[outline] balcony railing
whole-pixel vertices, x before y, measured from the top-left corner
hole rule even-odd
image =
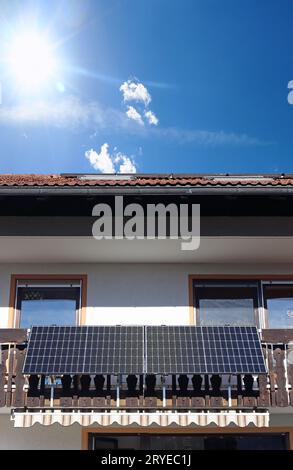
[[[264,330],[262,336],[263,350],[268,369],[268,374],[258,376],[248,375],[232,377],[216,375],[195,375],[191,376],[181,375],[173,375],[162,378],[161,376],[122,376],[118,380],[116,376],[90,375],[53,377],[31,375],[26,377],[21,373],[26,352],[26,330],[16,329],[1,329],[0,334],[1,353],[0,364],[0,407],[9,407],[25,409],[79,409],[102,410],[119,409],[152,411],[162,409],[166,410],[224,409],[265,409],[269,407],[293,407],[293,360],[290,364],[290,347],[289,342],[293,340],[293,330]]]

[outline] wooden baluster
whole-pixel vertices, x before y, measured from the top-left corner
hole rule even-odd
[[[142,407],[143,405],[144,400],[143,391],[144,393],[143,388],[143,376],[144,375],[140,374],[139,379],[139,406]]]
[[[210,406],[210,396],[209,381],[209,377],[207,374],[204,376],[205,384],[205,406],[209,408]]]
[[[71,375],[63,375],[61,378],[62,388],[60,400],[60,406],[65,408],[68,407],[72,407],[72,392],[71,387],[72,379]]]
[[[243,406],[243,397],[242,380],[242,375],[240,374],[238,375],[237,376],[237,404],[239,407]]]
[[[270,406],[270,394],[268,390],[267,389],[267,376],[268,375],[262,374],[258,376],[259,394],[259,396],[257,400],[258,404],[258,406]]]
[[[93,407],[97,407],[97,408],[101,407],[105,407],[105,394],[104,389],[105,377],[102,375],[97,375],[94,377],[95,389],[95,395],[93,399]]]
[[[273,346],[271,346],[271,347],[268,351],[268,359],[269,377],[271,402],[271,406],[276,406],[276,392],[275,388],[276,382],[275,377],[274,366],[273,361],[274,363],[273,356]]]
[[[187,375],[183,374],[178,377],[179,392],[177,395],[177,407],[182,408],[189,408],[190,404],[190,400],[188,394],[188,387],[189,379]]]
[[[129,407],[138,407],[138,394],[136,389],[137,385],[137,380],[138,382],[136,375],[129,374],[126,379],[128,389],[127,391],[126,402],[126,406]]]
[[[91,382],[91,376],[89,375],[82,375],[80,379],[81,389],[81,391],[79,401],[79,406],[82,407],[90,408],[91,406],[90,386]]]
[[[268,375],[264,374],[262,374],[258,376],[259,396],[257,400],[258,404],[258,406],[270,406],[270,393],[267,388],[268,379]],[[266,363],[268,362],[267,347],[263,344],[262,349],[264,357]]]
[[[80,376],[78,375],[74,375],[73,378],[73,407],[76,408],[78,407],[78,398],[80,390]]]
[[[40,407],[44,407],[45,405],[45,385],[46,377],[45,375],[41,375],[40,382]]]
[[[257,403],[256,397],[254,395],[253,386],[254,380],[252,375],[250,374],[246,374],[243,379],[245,391],[244,393],[243,404],[244,407],[255,407]]]
[[[222,380],[220,376],[221,375],[212,375],[210,381],[212,388],[210,403],[211,407],[222,407],[223,405],[223,398],[221,395],[221,388]]]
[[[13,374],[14,364],[15,348],[15,344],[14,346],[9,348],[8,353],[8,378],[7,383],[6,402],[6,406],[8,407],[12,406],[12,386]]]
[[[6,349],[1,351],[1,355],[0,360],[1,358],[0,367],[0,407],[4,407],[6,404],[6,395],[5,390],[6,378],[7,370],[8,350]]]
[[[192,379],[193,391],[191,400],[191,404],[192,408],[196,408],[203,407],[205,404],[205,400],[201,389],[203,380],[201,375],[193,375]]]
[[[276,402],[277,406],[284,407],[288,406],[288,394],[286,388],[286,382],[284,362],[284,350],[279,348],[275,348],[274,353],[273,352],[276,363],[275,369],[276,375],[276,381],[278,388],[276,392]]]
[[[30,375],[28,380],[29,382],[29,388],[27,398],[27,407],[31,408],[32,407],[39,407],[40,405],[39,392],[38,388],[39,380],[39,376],[37,375]]]
[[[176,385],[176,376],[174,373],[172,376],[172,407],[176,407],[177,390],[175,389],[177,388]]]
[[[293,364],[288,362],[287,365],[288,363],[287,367],[288,381],[291,386],[291,389],[289,393],[290,403],[292,407],[293,405]],[[292,355],[293,357],[293,353],[291,353]],[[291,359],[291,356],[290,357]]]
[[[15,374],[15,390],[13,394],[13,406],[18,407],[23,407],[25,402],[25,395],[23,387],[24,387],[25,379],[24,375],[22,373],[23,364],[25,356],[25,350],[22,350],[16,349],[16,354],[15,359],[16,357]]]
[[[156,385],[156,376],[152,374],[148,374],[145,378],[146,389],[145,394],[145,406],[148,407],[152,408],[156,408],[157,404],[157,398],[155,389]]]
[[[111,407],[111,375],[107,375],[107,404],[108,407]]]

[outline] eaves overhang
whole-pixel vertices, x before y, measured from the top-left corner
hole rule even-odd
[[[107,195],[125,195],[129,196],[146,195],[184,195],[189,196],[193,195],[208,196],[224,195],[245,196],[264,196],[293,195],[293,186],[254,186],[191,186],[146,186],[142,187],[134,186],[127,187],[115,186],[27,186],[0,186],[0,196],[84,196]]]

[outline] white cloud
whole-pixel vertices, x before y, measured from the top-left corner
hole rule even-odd
[[[144,125],[144,123],[142,119],[141,114],[132,106],[128,106],[127,108],[126,114],[129,119],[133,120],[139,124],[142,125]]]
[[[116,147],[114,148],[114,152],[112,155],[109,151],[109,143],[105,143],[101,146],[99,154],[95,149],[91,149],[85,152],[85,155],[94,169],[106,174],[117,173],[136,173],[136,167],[133,158],[129,157],[121,152],[116,152]]]
[[[53,125],[57,127],[66,127],[71,121],[72,125],[85,125],[92,120],[94,116],[99,114],[100,110],[96,104],[94,108],[90,105],[82,103],[81,101],[73,97],[68,97],[70,98],[60,100],[56,102],[42,101],[35,101],[28,103],[16,105],[8,107],[0,106],[0,122],[3,123],[7,122],[9,123],[46,124]]]
[[[288,103],[291,105],[293,105],[293,91],[290,91],[288,95]],[[291,80],[288,84],[288,88],[291,89],[293,89],[293,80]]]
[[[135,121],[143,126],[145,122],[151,125],[157,126],[159,122],[158,118],[152,111],[148,109],[148,106],[151,101],[151,97],[146,87],[141,83],[136,80],[127,80],[120,86],[120,90],[123,94],[124,102],[137,101],[140,112],[132,106],[127,106],[126,114],[128,118]],[[144,116],[144,121],[142,117],[142,116]]]
[[[101,147],[99,154],[96,150],[91,149],[85,152],[85,156],[89,161],[91,165],[94,169],[99,171],[102,173],[115,173],[115,168],[113,164],[112,158],[109,152],[109,145],[105,142]]]
[[[119,173],[136,173],[137,171],[135,166],[133,162],[134,161],[131,161],[129,157],[124,157],[123,161],[119,168]]]
[[[117,153],[115,160],[115,162],[120,164],[119,167],[119,173],[136,173],[137,171],[134,161],[129,157],[119,152],[120,153]]]
[[[156,138],[172,140],[182,144],[194,143],[195,145],[214,146],[241,146],[245,147],[250,146],[263,146],[270,145],[275,142],[269,141],[264,141],[260,139],[243,134],[239,134],[219,130],[213,131],[196,129],[168,128],[152,128],[148,126],[138,126],[126,116],[124,112],[114,108],[104,107],[95,101],[86,102],[72,96],[66,98],[62,98],[57,101],[36,101],[29,103],[10,106],[0,106],[0,125],[5,126],[27,126],[23,128],[24,132],[28,133],[28,126],[35,127],[45,126],[71,130],[75,132],[80,132],[89,129],[92,138],[97,138],[100,131],[110,130],[112,134],[115,133],[125,133],[143,138]]]
[[[201,146],[215,147],[230,146],[235,147],[262,146],[271,145],[276,142],[268,141],[264,141],[246,134],[237,134],[232,132],[218,131],[212,131],[196,129],[191,129],[173,128],[149,129],[149,134],[157,137],[175,141],[181,144],[188,144],[190,143]]]
[[[78,129],[83,128],[88,128],[94,130],[109,128],[122,129],[129,127],[129,123],[124,113],[114,108],[104,107],[95,101],[85,102],[73,96],[66,97],[55,101],[37,100],[32,102],[9,106],[0,105],[0,124],[7,125],[7,124],[16,125],[21,124],[33,126],[45,125],[60,128]]]
[[[159,121],[156,115],[150,110],[149,111],[145,111],[144,115],[150,125],[153,125],[157,126],[159,122]]]
[[[146,107],[151,101],[151,96],[147,89],[147,88],[141,83],[135,81],[130,80],[126,81],[121,85],[119,89],[123,94],[124,103],[125,102],[131,101],[142,102]]]

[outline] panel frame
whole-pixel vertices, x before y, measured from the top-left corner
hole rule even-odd
[[[170,325],[166,326],[154,325],[126,325],[120,326],[101,325],[97,326],[60,326],[50,327],[38,326],[33,327],[29,339],[27,352],[23,368],[23,374],[60,375],[66,374],[75,375],[88,375],[101,374],[105,375],[152,374],[160,375],[183,374],[196,374],[205,375],[214,374],[227,375],[250,374],[256,375],[267,374],[267,369],[262,350],[260,337],[256,327],[250,326],[220,326]],[[124,344],[129,344],[129,339],[124,335],[136,329],[137,335],[137,343],[136,347],[139,351],[139,342],[141,342],[141,348],[140,361],[136,355],[136,369],[125,366],[121,370],[121,354],[118,359],[119,370],[116,363],[115,348],[112,357],[112,370],[108,363],[99,368],[90,360],[88,369],[86,357],[91,359],[94,351],[98,354],[99,348],[90,349],[90,354],[86,346],[84,354],[75,353],[76,362],[81,357],[84,365],[76,368],[65,367],[61,369],[56,366],[56,359],[50,369],[48,363],[50,357],[48,353],[47,368],[44,368],[43,363],[33,369],[31,356],[33,356],[31,341],[34,334],[42,334],[44,330],[48,334],[60,333],[61,329],[71,329],[72,333],[76,332],[76,337],[70,341],[77,342],[76,346],[80,347],[82,342],[77,335],[78,330],[81,335],[84,328],[86,335],[100,331],[106,332],[108,337],[111,332],[116,334],[119,329],[126,330],[123,335]],[[151,335],[156,329],[158,334],[169,334],[168,339],[172,330],[174,335],[178,334],[179,342],[185,334],[185,345],[189,343],[189,349],[186,345],[186,355],[176,356],[176,349],[173,359],[171,352],[171,343],[169,347],[171,353],[164,356],[164,349],[152,351],[153,357],[157,358],[158,362],[157,369],[151,366],[149,360],[151,348],[150,343],[152,339]],[[242,357],[246,360],[246,370],[240,360],[238,368],[231,365],[232,357],[235,364],[237,355],[233,356],[232,351],[228,351],[227,336],[231,335],[229,341],[237,341],[232,336],[238,334],[244,334],[253,336],[254,346],[257,352],[255,356],[258,360],[252,360],[252,354],[245,353],[244,345],[249,350],[248,338],[241,338],[243,345]],[[198,351],[200,347],[199,338],[202,343],[202,352],[204,360],[200,366],[195,365],[197,356],[190,354],[190,349]],[[220,348],[222,341],[226,341],[226,348],[221,356],[217,355],[216,347]],[[209,347],[205,343],[208,338],[212,338],[213,346],[208,352]],[[61,357],[62,350],[58,345],[54,348],[57,352],[55,356]],[[164,367],[160,366],[159,361],[162,357],[167,357]],[[182,358],[182,368],[176,367],[178,362],[178,357]],[[224,356],[229,358],[229,367],[225,367]],[[193,357],[193,365],[190,369],[189,357]],[[48,347],[55,339],[51,337]],[[192,341],[192,333],[197,342]],[[46,357],[42,349],[42,358]],[[248,364],[253,364],[252,368],[248,368]],[[216,363],[218,367],[210,367]],[[238,343],[235,347],[239,351]],[[61,341],[58,336],[57,341]],[[91,369],[92,364],[95,368]],[[125,357],[125,365],[127,355]]]
[[[101,374],[105,375],[136,374],[140,374],[144,373],[144,350],[143,346],[144,340],[143,327],[139,325],[137,326],[113,326],[109,325],[93,326],[53,326],[49,327],[39,326],[34,326],[31,331],[29,339],[26,357],[24,362],[23,371],[25,375],[35,374],[42,375],[61,375],[65,374],[74,375],[94,375]],[[86,335],[86,341],[89,334],[99,334],[109,338],[112,329],[112,334],[120,334],[119,329],[126,330],[126,338],[124,333],[121,337],[125,345],[130,344],[127,335],[127,329],[129,334],[136,327],[137,341],[137,349],[139,349],[139,336],[141,333],[141,368],[138,354],[134,356],[136,360],[134,361],[136,369],[125,368],[121,369],[121,360],[122,355],[120,355],[119,370],[116,370],[117,364],[115,361],[115,349],[109,345],[107,358],[111,357],[112,369],[108,366],[98,365],[92,361],[87,362],[86,357],[92,358],[93,351],[97,357],[100,349],[98,341],[94,350],[89,346],[82,347],[83,342],[81,337],[82,333]],[[83,350],[84,354],[78,354],[78,351],[74,356],[70,356],[71,362],[71,366],[67,365],[57,367],[55,359],[49,371],[48,361],[50,360],[50,353],[45,365],[44,361],[37,366],[36,363],[39,357],[38,355],[34,356],[34,350],[36,347],[34,335],[50,334],[51,338],[46,347],[49,348],[53,341],[52,335],[59,335],[56,342],[65,341],[64,330],[72,329],[73,338],[70,339],[70,331],[68,331],[66,342],[73,341],[73,346],[63,347],[63,352],[70,353],[70,348],[78,348]],[[56,352],[51,358],[61,357],[58,343],[55,347]],[[125,365],[128,351],[125,348]],[[32,361],[33,356],[36,360],[33,368]],[[46,356],[43,348],[42,353],[44,359]],[[95,339],[94,336],[91,345],[93,346]],[[74,365],[72,357],[77,361]],[[60,339],[60,333],[64,335]],[[80,357],[83,364],[78,360]]]
[[[191,325],[171,326],[146,326],[146,367],[147,373],[152,374],[169,375],[174,374],[178,375],[183,374],[187,374],[212,375],[216,374],[223,375],[234,375],[251,374],[256,375],[267,374],[267,368],[262,350],[260,337],[256,327],[252,326],[216,326],[201,326]],[[163,330],[167,333],[172,328],[185,328],[191,332],[193,330],[196,334],[200,333],[202,337],[203,351],[202,357],[204,361],[204,366],[189,368],[176,368],[176,364],[170,362],[171,369],[167,369],[159,365],[159,359],[163,359],[163,350],[155,351],[150,352],[149,346],[152,338],[148,336],[148,332],[155,328]],[[258,363],[250,362],[254,365],[249,370],[248,365],[251,360],[252,361],[251,354],[242,354],[246,361],[247,369],[242,365],[236,367],[236,359],[235,360],[235,370],[233,370],[232,363],[229,371],[226,366],[220,367],[221,364],[216,353],[216,349],[212,347],[210,356],[208,358],[207,351],[208,348],[204,346],[205,341],[204,334],[222,334],[224,330],[230,335],[232,340],[231,333],[238,333],[242,335],[246,331],[250,334],[254,334],[254,340],[256,343],[258,351]],[[150,365],[150,354],[156,359],[158,364],[157,369]],[[213,364],[212,359],[213,355],[217,360],[217,367],[208,367]],[[224,351],[229,359],[230,364],[233,358],[237,357],[236,355],[232,356],[228,355],[228,351]],[[175,352],[174,357],[174,361],[178,363],[178,357]],[[186,357],[192,357],[187,352]],[[243,341],[247,341],[247,339],[242,338]],[[223,355],[219,359],[224,359]],[[220,341],[215,339],[215,337],[213,341]],[[261,367],[257,368],[260,363]],[[187,338],[188,342],[191,339]]]

